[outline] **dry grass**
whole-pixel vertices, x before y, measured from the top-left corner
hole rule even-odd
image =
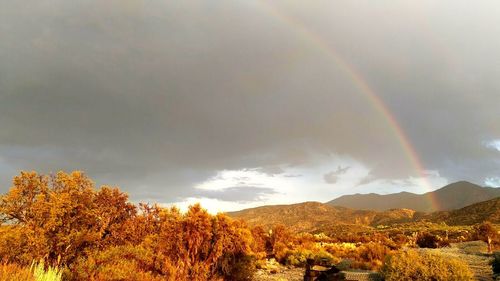
[[[493,280],[493,275],[492,268],[490,264],[491,260],[493,259],[491,254],[488,254],[487,249],[487,244],[482,241],[471,241],[473,242],[453,243],[449,247],[438,249],[426,249],[426,251],[438,252],[445,256],[456,258],[462,260],[468,264],[470,268],[474,275],[475,280],[483,281],[484,280]]]
[[[14,280],[19,281],[35,281],[35,279],[30,269],[28,268],[20,267],[19,265],[13,264],[9,264],[3,263],[5,264],[0,264],[0,281],[10,281]]]

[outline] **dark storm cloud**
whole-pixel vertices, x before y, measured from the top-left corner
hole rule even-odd
[[[34,169],[45,172],[78,169],[84,170],[100,183],[119,184],[135,199],[152,199],[167,202],[197,194],[192,185],[211,177],[217,170],[259,167],[275,167],[270,173],[282,173],[275,168],[315,162],[314,155],[333,153],[352,157],[370,166],[374,178],[404,178],[417,175],[387,123],[342,70],[309,38],[278,18],[259,1],[88,1],[49,0],[32,2],[0,0],[0,161],[3,192],[14,172],[20,169]],[[498,79],[500,72],[499,6],[496,2],[468,4],[446,1],[440,3],[416,1],[410,3],[333,1],[302,2],[276,1],[276,8],[321,37],[360,72],[392,111],[413,144],[427,169],[437,170],[450,180],[468,179],[479,182],[498,176],[499,153],[483,144],[500,138],[500,86]],[[236,198],[236,189],[225,199]]]

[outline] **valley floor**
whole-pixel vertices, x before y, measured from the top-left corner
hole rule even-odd
[[[258,270],[254,276],[253,280],[256,281],[302,281],[304,277],[304,269],[302,268],[286,268],[284,267],[283,269],[276,273],[270,273],[269,271],[265,270]]]
[[[437,249],[421,249],[424,251],[436,251],[443,255],[460,259],[466,261],[473,272],[476,280],[481,281],[489,281],[493,280],[492,268],[490,264],[492,258],[491,254],[487,254],[487,244],[481,241],[472,241],[474,242],[452,243],[450,247],[448,247]],[[300,268],[292,268],[282,267],[275,273],[271,273],[267,270],[258,270],[254,277],[254,281],[299,281],[303,280],[304,269]]]

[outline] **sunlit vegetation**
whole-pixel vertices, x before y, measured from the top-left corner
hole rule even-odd
[[[219,277],[235,276],[234,271],[252,273],[253,254],[251,247],[253,240],[250,230],[242,223],[231,219],[221,214],[214,216],[209,214],[198,205],[192,206],[185,214],[174,208],[169,209],[141,204],[137,206],[130,203],[126,195],[115,188],[104,186],[96,190],[92,182],[81,171],[68,174],[62,172],[50,177],[31,172],[24,172],[14,178],[11,190],[1,198],[0,211],[4,224],[0,232],[0,256],[5,263],[5,269],[14,274],[28,274],[22,267],[29,268],[33,261],[43,260],[46,266],[53,266],[63,270],[63,278],[67,280],[207,280]],[[249,276],[240,276],[243,280]]]
[[[418,251],[411,249],[448,247],[452,243],[476,240],[482,240],[490,245],[490,252],[498,247],[497,227],[487,222],[473,226],[451,226],[422,221],[411,223],[398,223],[375,227],[352,224],[326,225],[323,231],[301,232],[284,225],[249,226],[241,220],[234,220],[223,214],[211,215],[199,205],[191,206],[186,213],[174,208],[164,208],[157,205],[141,204],[132,204],[125,193],[114,187],[106,186],[95,188],[94,183],[81,172],[66,173],[62,172],[49,176],[31,172],[23,172],[14,178],[12,188],[0,198],[0,280],[154,280],[250,280],[256,270],[275,266],[274,262],[291,267],[305,267],[308,262],[325,265],[334,265],[342,269],[382,270],[387,280],[458,280],[469,280],[471,275],[466,265],[454,259],[444,259],[437,254]],[[492,268],[499,269],[497,261]]]
[[[414,250],[409,250],[407,251],[400,251],[392,255],[389,255],[382,269],[382,272],[386,281],[406,281],[419,280],[426,281],[469,280],[473,280],[473,274],[466,263],[458,259],[454,258],[444,257],[437,253],[425,252],[421,252]]]
[[[19,281],[62,281],[62,274],[61,270],[55,267],[49,266],[46,267],[43,262],[37,263],[34,262],[30,267],[22,267],[19,265],[13,263],[9,264],[5,263],[0,265],[0,281],[10,281],[14,280]]]
[[[0,264],[0,281],[9,281],[13,280],[26,281],[35,281],[33,273],[30,269],[29,267],[23,267],[17,264],[12,263],[8,264],[9,263],[3,263],[5,264]]]

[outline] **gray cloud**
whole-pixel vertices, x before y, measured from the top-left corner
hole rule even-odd
[[[92,1],[43,0],[31,3],[20,1],[0,1],[0,165],[1,191],[5,191],[14,172],[20,169],[34,169],[44,171],[83,169],[98,182],[121,185],[136,200],[155,200],[167,202],[197,194],[192,185],[211,177],[217,170],[302,165],[315,163],[314,155],[335,153],[359,160],[371,168],[373,178],[398,179],[418,175],[386,119],[360,91],[346,73],[312,38],[278,17],[261,2],[236,1],[140,2],[132,0]],[[470,180],[479,182],[499,176],[500,154],[483,144],[500,138],[500,82],[499,28],[500,5],[495,2],[477,3],[472,7],[464,1],[411,1],[407,3],[322,1],[312,3],[300,1],[275,1],[276,9],[318,36],[359,72],[392,112],[411,142],[426,169],[435,170],[450,180]]]
[[[336,171],[332,171],[324,175],[324,179],[326,183],[333,184],[337,183],[339,178],[339,176],[346,174],[351,167],[348,166],[344,167],[339,166]]]

